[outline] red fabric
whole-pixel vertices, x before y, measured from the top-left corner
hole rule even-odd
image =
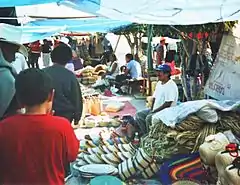
[[[9,185],[37,185],[64,185],[64,166],[76,159],[79,147],[79,143],[70,124],[66,119],[49,115],[16,115],[0,122],[0,184]]]
[[[37,53],[35,52],[40,53],[41,51],[41,45],[39,41],[37,41],[35,42],[30,44],[31,51]]]
[[[178,75],[182,72],[180,70],[175,68],[175,62],[173,61],[170,63],[165,63],[170,66],[171,70],[171,74],[172,76],[177,75]]]

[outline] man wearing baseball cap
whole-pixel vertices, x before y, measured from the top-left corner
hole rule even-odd
[[[151,123],[152,117],[153,114],[157,113],[166,108],[173,106],[175,106],[178,100],[178,89],[176,84],[171,78],[171,69],[169,65],[165,64],[158,66],[156,69],[158,76],[159,80],[156,86],[155,92],[153,94],[153,101],[151,109],[144,110],[136,113],[136,121],[138,126],[140,130],[140,134],[145,134],[149,131],[149,127]]]

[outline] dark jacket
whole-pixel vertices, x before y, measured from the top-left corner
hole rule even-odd
[[[19,109],[19,108],[15,95],[15,80],[16,72],[12,65],[4,59],[4,58],[0,49],[0,120],[6,117],[16,113],[17,109]]]
[[[79,121],[81,118],[83,106],[82,95],[81,91],[80,86],[74,74],[63,66],[56,64],[55,65],[45,68],[44,71],[45,71],[52,77],[54,85],[55,91],[53,106],[53,110],[55,111],[55,115],[58,116],[64,117],[71,121],[74,119],[75,121]]]

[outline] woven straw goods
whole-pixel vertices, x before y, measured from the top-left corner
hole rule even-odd
[[[230,143],[229,142],[227,138],[224,134],[220,133],[219,133],[215,135],[211,135],[207,137],[206,137],[205,141],[201,146],[200,144],[199,151],[201,159],[204,164],[214,166],[215,164],[215,157],[217,154],[219,152],[224,150],[226,145]]]
[[[227,184],[232,185],[236,185],[240,184],[240,177],[238,173],[239,168],[238,170],[237,168],[231,169],[231,166],[233,165],[228,166],[225,170],[226,176],[225,174],[226,178]]]
[[[215,159],[215,163],[219,176],[223,176],[225,175],[225,171],[226,167],[230,165],[233,162],[234,158],[235,157],[233,157],[228,153],[224,153],[220,152],[216,155]]]
[[[124,161],[128,159],[133,157],[133,154],[129,152],[117,152],[117,154],[122,161]]]
[[[122,180],[126,180],[135,175],[136,175],[137,171],[134,166],[133,163],[133,158],[131,158],[127,160],[118,165],[118,167],[119,175]]]
[[[152,163],[153,159],[152,157],[148,156],[148,154],[146,154],[142,148],[139,148],[133,160],[134,165],[138,170],[143,171],[144,171],[145,167],[146,168]]]
[[[103,154],[104,152],[102,148],[102,147],[98,146],[100,147],[91,148],[88,148],[87,151],[91,154],[95,154],[100,153],[98,154]]]
[[[160,160],[168,158],[175,154],[180,153],[180,151],[185,152],[193,152],[198,151],[199,146],[204,143],[206,136],[213,135],[219,132],[223,132],[227,130],[232,130],[233,133],[240,133],[240,123],[239,125],[240,115],[232,112],[219,112],[219,121],[215,124],[207,123],[202,120],[196,116],[191,115],[179,124],[177,125],[175,129],[168,127],[161,122],[156,123],[151,125],[150,129],[149,134],[142,139],[141,144],[145,152],[149,155],[158,157]]]
[[[85,161],[89,164],[104,164],[105,163],[102,159],[100,154],[93,154],[91,155],[84,155],[83,160],[84,158],[84,162]]]
[[[113,166],[117,167],[118,165],[121,161],[118,155],[114,153],[111,153],[107,154],[102,154],[101,157],[103,161],[107,164],[113,165]]]
[[[160,165],[157,164],[156,161],[154,161],[148,166],[150,167],[148,167],[142,172],[142,176],[146,179],[148,179],[155,175],[159,170],[160,169]]]

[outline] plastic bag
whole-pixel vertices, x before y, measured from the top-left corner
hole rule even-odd
[[[98,98],[92,97],[90,100],[91,103],[91,107],[90,114],[96,116],[101,114],[102,109],[101,106],[102,108],[102,103],[100,99]]]

